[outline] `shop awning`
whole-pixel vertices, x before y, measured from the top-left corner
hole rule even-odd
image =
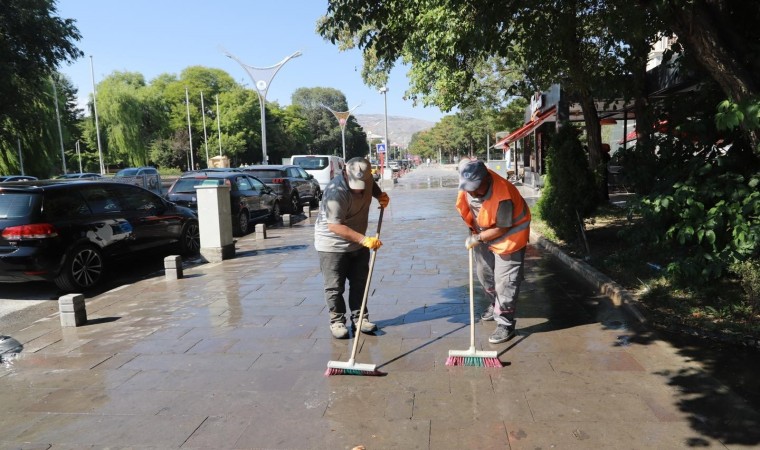
[[[556,106],[554,106],[539,115],[532,121],[527,123],[520,128],[514,131],[493,146],[495,148],[502,148],[509,145],[513,142],[526,136],[550,118],[556,113]]]
[[[618,141],[619,144],[623,144],[624,142],[628,142],[632,141],[637,140],[637,133],[635,129],[634,129],[626,135],[624,140],[622,139]]]

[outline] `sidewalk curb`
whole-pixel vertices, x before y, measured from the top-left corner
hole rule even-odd
[[[550,253],[568,267],[594,286],[601,294],[610,298],[615,306],[624,308],[628,311],[641,323],[647,322],[646,318],[640,311],[636,304],[637,300],[633,295],[616,282],[588,264],[573,258],[567,255],[554,244],[539,234],[534,231],[530,231],[530,243],[535,245]]]

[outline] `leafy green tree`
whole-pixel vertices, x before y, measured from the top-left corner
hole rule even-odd
[[[60,150],[50,80],[61,63],[72,61],[83,55],[73,43],[81,37],[72,19],[63,19],[56,16],[55,2],[51,0],[4,0],[0,12],[0,97],[0,170],[6,173],[20,173],[20,162],[18,156],[18,143],[21,142],[22,151],[25,152],[24,165],[30,167],[29,173],[46,177],[53,168],[45,162],[52,157],[45,152],[55,148]],[[58,146],[52,146],[53,142],[58,142]],[[56,159],[60,165],[60,156]],[[48,114],[53,118],[51,123]]]

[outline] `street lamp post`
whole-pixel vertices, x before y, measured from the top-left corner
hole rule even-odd
[[[261,118],[262,152],[263,156],[263,164],[268,164],[268,160],[266,140],[265,108],[266,96],[269,87],[273,78],[282,66],[291,59],[303,55],[299,50],[295,52],[278,63],[272,66],[264,68],[258,68],[247,65],[225,50],[224,54],[228,57],[234,60],[244,68],[254,82],[260,100]]]
[[[342,112],[336,111],[321,103],[321,106],[331,112],[339,122],[340,127],[342,136],[342,142],[343,158],[346,162],[346,155],[345,132],[345,128],[352,111],[361,106],[361,103],[348,111]]]
[[[100,170],[101,175],[105,175],[106,171],[103,159],[103,154],[101,145],[101,141],[98,118],[97,107],[97,103],[96,99],[97,97],[95,81],[93,59],[92,55],[90,56],[91,64],[91,72],[93,88],[93,113],[95,117],[95,125],[96,129],[97,145],[99,154]]]
[[[188,89],[186,86],[185,90],[186,96],[186,104],[188,124],[189,142],[189,166],[188,171],[195,170],[194,161],[192,142],[192,136],[190,115],[189,102],[189,98]]]
[[[204,139],[206,154],[206,164],[208,168],[209,160],[208,143],[205,116],[205,107],[204,103],[203,92],[202,91],[200,92],[201,104],[202,120],[204,132]]]
[[[53,92],[57,122],[60,142],[61,153],[63,174],[67,174],[67,169],[64,148],[63,138],[62,133],[61,120],[59,111],[59,107],[57,91],[55,80],[51,76],[51,83],[53,88]]]
[[[384,97],[384,107],[385,129],[384,144],[385,142],[385,164],[384,179],[388,179],[392,178],[392,174],[389,163],[390,147],[388,131],[388,122],[387,99],[387,94],[388,90],[389,90],[387,86],[384,86],[379,89],[379,91]]]

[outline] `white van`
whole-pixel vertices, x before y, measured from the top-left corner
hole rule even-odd
[[[291,157],[291,164],[300,166],[310,174],[319,182],[321,190],[324,191],[330,180],[341,172],[345,165],[343,158],[332,155],[295,155]]]

